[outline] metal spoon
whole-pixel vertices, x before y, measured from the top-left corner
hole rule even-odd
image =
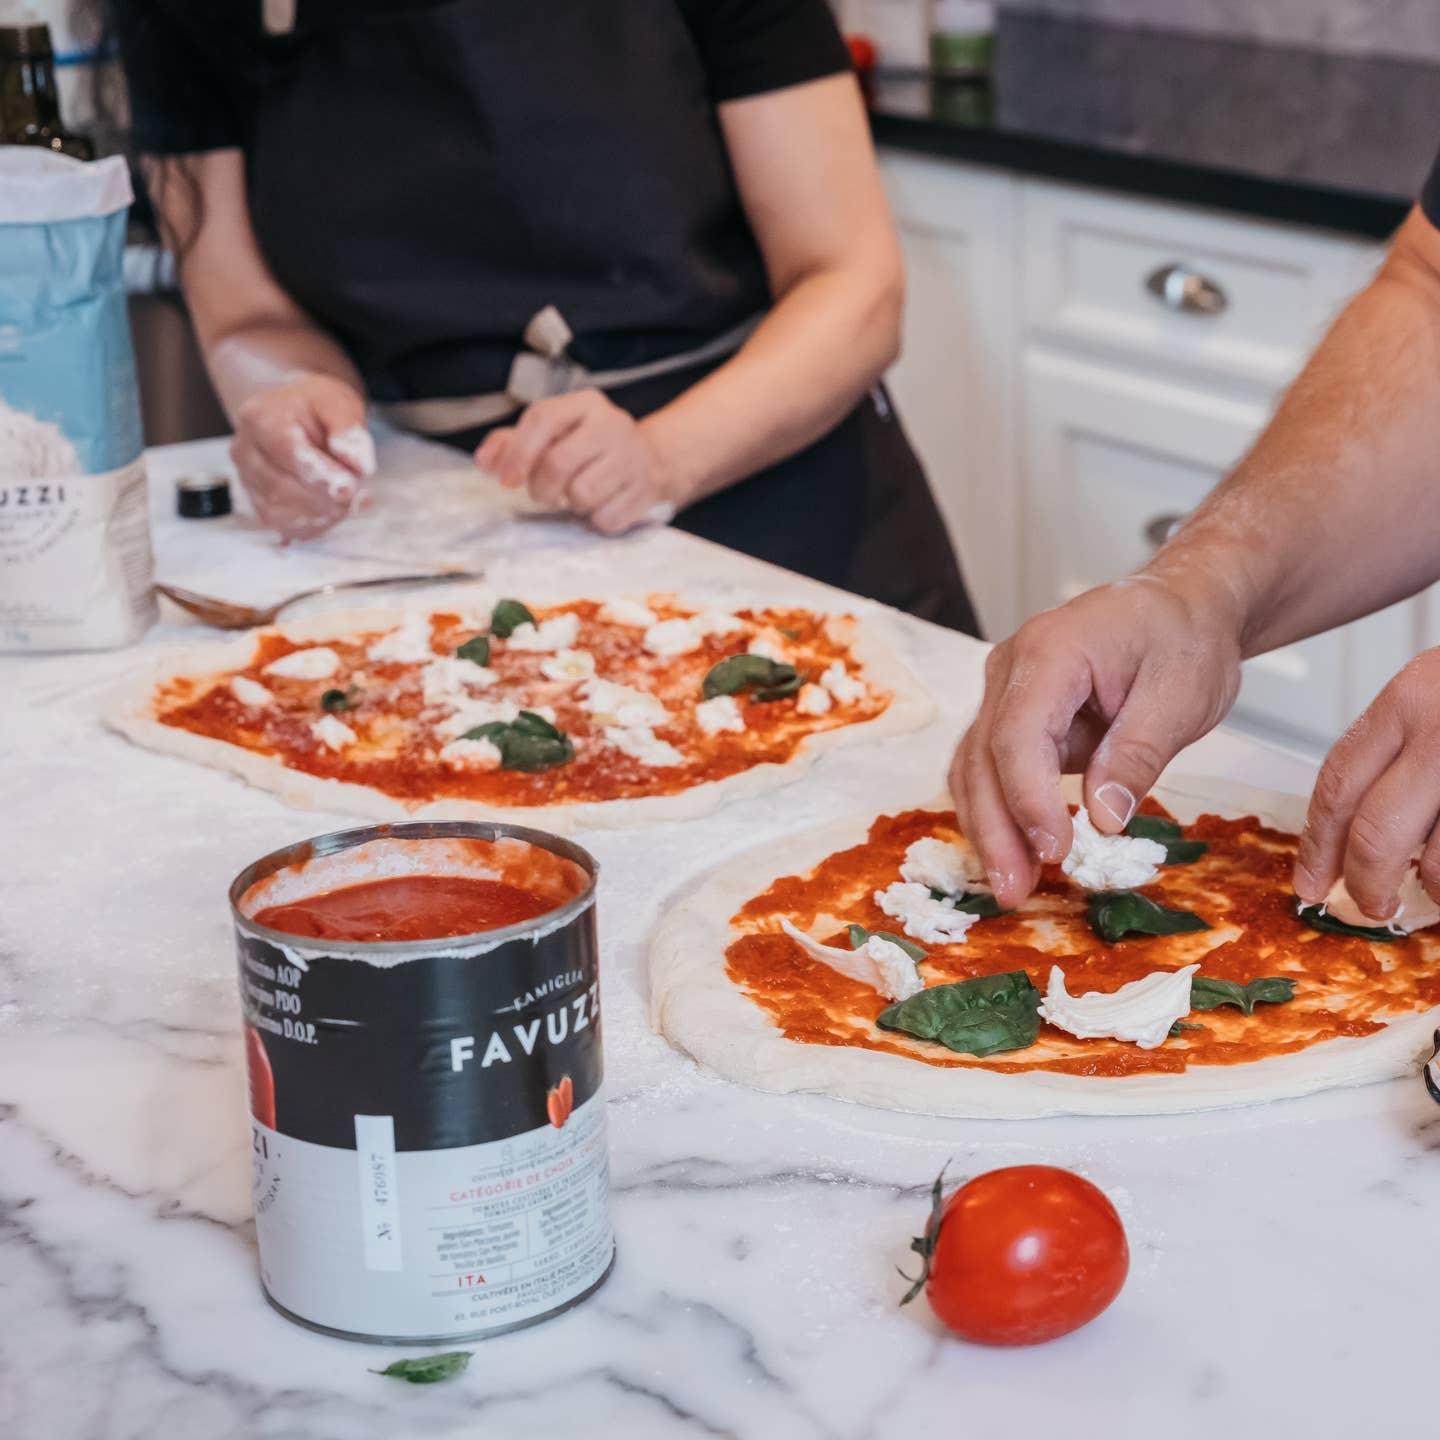
[[[269,607],[251,606],[201,594],[190,590],[157,582],[154,589],[177,605],[207,624],[220,629],[235,630],[253,628],[272,624],[284,610],[300,601],[350,590],[475,581],[483,578],[484,571],[453,571],[376,578],[325,584],[296,593]]]

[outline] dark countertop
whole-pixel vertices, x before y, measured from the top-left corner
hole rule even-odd
[[[1440,147],[1440,66],[1113,26],[1007,10],[1001,14],[991,83],[876,76],[868,84],[874,134],[879,143],[1068,181],[1375,237],[1387,236],[1401,221]]]

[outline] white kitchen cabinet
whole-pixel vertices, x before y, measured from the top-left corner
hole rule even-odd
[[[1373,242],[889,151],[882,162],[909,269],[904,355],[891,374],[892,387],[964,561],[988,635],[999,638],[1027,615],[1127,572],[1143,561],[1166,519],[1186,514],[1249,447],[1278,399],[1345,300],[1367,281],[1384,250]],[[1248,663],[1236,718],[1253,727],[1319,748],[1332,741],[1394,672],[1423,645],[1440,643],[1440,599],[1427,597]]]
[[[1039,347],[1030,347],[1024,361],[1025,462],[1021,533],[1026,608],[1032,612],[1060,602],[1142,564],[1169,524],[1187,514],[1240,457],[1266,419],[1265,405]],[[1414,605],[1400,605],[1360,622],[1247,662],[1235,717],[1317,747],[1332,741],[1373,696],[1377,687],[1413,654],[1418,640]]]
[[[1007,173],[888,152],[883,169],[908,268],[903,357],[887,377],[902,418],[929,475],[987,635],[995,639],[1013,630],[1023,616],[1016,564],[1019,488],[1016,461],[1018,387],[1015,374],[1020,332],[1016,251],[1018,243],[1018,182]]]

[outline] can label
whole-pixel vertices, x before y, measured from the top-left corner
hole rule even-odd
[[[262,1279],[275,1302],[303,1321],[351,1334],[390,1339],[444,1339],[522,1324],[562,1308],[598,1284],[612,1258],[593,911],[588,908],[563,927],[467,953],[454,951],[381,965],[350,954],[274,945],[241,929],[239,951],[254,1139],[254,1200]]]

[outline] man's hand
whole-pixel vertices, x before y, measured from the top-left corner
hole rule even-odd
[[[1440,898],[1440,712],[1440,649],[1430,649],[1408,663],[1330,751],[1314,787],[1294,873],[1295,892],[1308,904],[1323,900],[1340,876],[1363,913],[1381,922],[1397,909],[1399,886],[1413,856],[1421,855],[1420,878],[1428,894]]]
[[[361,479],[374,472],[374,450],[365,427],[365,401],[358,391],[344,381],[314,373],[254,393],[236,410],[231,455],[261,522],[288,540],[311,539],[325,532],[348,514],[358,493]]]
[[[543,399],[529,406],[515,425],[493,429],[475,453],[476,465],[492,472],[506,488],[527,489],[536,503],[548,509],[567,509],[584,517],[602,534],[619,534],[647,521],[672,516],[682,499],[644,425],[594,389]]]
[[[1223,588],[1142,574],[1086,593],[1068,604],[1034,617],[989,655],[982,707],[954,757],[949,778],[961,827],[977,849],[1000,904],[1015,905],[1034,888],[1040,862],[1059,862],[1072,844],[1071,820],[1060,787],[1061,774],[1083,771],[1085,803],[1098,829],[1109,835],[1122,830],[1171,757],[1219,723],[1235,699],[1240,679],[1240,623],[1233,600]]]

